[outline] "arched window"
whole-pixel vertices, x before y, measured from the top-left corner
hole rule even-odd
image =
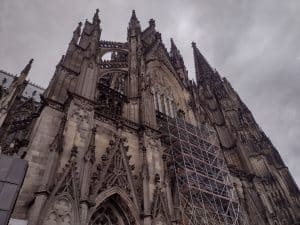
[[[92,215],[88,224],[89,225],[137,225],[137,224],[127,205],[125,204],[119,196],[115,194],[107,199],[98,206],[95,211]]]
[[[157,103],[158,107],[158,111],[161,112],[162,112],[162,105],[161,100],[161,96],[157,91],[156,93]]]
[[[165,97],[162,93],[161,98],[161,107],[162,105],[161,111],[162,113],[167,114],[165,104]]]
[[[115,117],[116,115],[117,117],[122,115],[123,105],[127,100],[126,95],[126,84],[127,74],[123,72],[117,71],[112,71],[114,72],[110,72],[103,75],[99,78],[98,87],[97,98],[96,96],[97,107],[96,107],[99,112]]]
[[[155,110],[168,116],[172,118],[173,118],[178,115],[177,114],[176,105],[173,100],[172,96],[169,95],[164,92],[165,93],[162,93],[154,88],[153,87],[151,92],[153,96],[154,106],[155,106]]]

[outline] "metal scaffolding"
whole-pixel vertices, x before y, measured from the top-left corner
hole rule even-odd
[[[178,200],[180,215],[181,213],[182,224],[187,225],[242,225],[240,213],[241,215],[239,204],[229,178],[229,173],[219,147],[215,130],[205,125],[197,127],[187,123],[182,119],[176,118],[171,118],[161,114],[159,116],[160,129],[163,134],[163,142],[170,146],[170,154],[173,160],[169,167],[174,175],[176,187],[178,194]]]

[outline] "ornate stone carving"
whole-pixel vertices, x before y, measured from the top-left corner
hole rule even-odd
[[[24,101],[23,99],[17,99],[17,101],[11,109],[10,114],[6,118],[2,126],[2,129],[0,133],[0,140],[2,153],[12,155],[18,155],[23,157],[25,152],[19,152],[22,147],[26,147],[28,143],[27,139],[30,132],[31,125],[35,118],[39,116],[40,105],[31,98]]]
[[[157,186],[154,192],[153,200],[151,208],[151,213],[153,217],[153,221],[152,224],[155,225],[162,225],[164,224],[171,225],[170,214],[169,216],[167,201],[165,195],[165,193],[161,191],[162,190],[158,187]]]
[[[72,208],[72,204],[70,200],[68,198],[64,197],[60,197],[55,200],[52,207],[51,208],[43,223],[43,225],[70,225],[74,224],[74,212]]]
[[[128,148],[125,144],[126,139],[117,135],[115,135],[114,139],[110,141],[109,145],[106,150],[106,153],[101,157],[102,161],[97,167],[98,170],[96,174],[93,175],[94,185],[93,183],[91,193],[95,196],[102,191],[110,188],[116,186],[121,188],[127,192],[131,196],[137,207],[138,207],[136,191],[135,187],[133,185],[133,181],[134,177],[133,177],[131,172],[134,168],[134,166],[129,164],[129,161],[131,157],[127,155]]]
[[[82,32],[77,27],[66,53],[57,66],[55,74],[42,100],[43,108],[21,95],[27,83],[24,74],[8,89],[0,89],[0,126],[0,141],[3,154],[16,154],[20,157],[26,156],[30,166],[15,210],[16,218],[26,218],[30,213],[29,225],[114,225],[139,225],[139,218],[144,225],[169,224],[172,215],[172,224],[180,224],[180,215],[191,224],[217,224],[215,218],[226,218],[226,225],[238,222],[231,216],[246,209],[244,214],[251,219],[250,223],[262,225],[287,224],[298,224],[300,219],[298,215],[300,192],[275,148],[255,121],[251,113],[227,80],[223,79],[209,64],[193,43],[196,74],[196,83],[188,79],[183,60],[176,46],[172,42],[170,54],[162,42],[161,34],[155,30],[155,22],[151,20],[148,28],[142,31],[134,11],[128,29],[127,42],[100,41],[101,32],[100,21],[97,10],[91,23],[86,21]],[[230,205],[239,205],[237,200],[228,202],[229,196],[227,178],[232,178],[239,186],[241,211],[232,211],[223,210]],[[67,115],[61,124],[57,136],[53,138],[58,128],[51,124],[51,120],[59,121],[63,112]],[[170,151],[175,147],[182,150],[184,161]],[[77,155],[75,146],[71,152],[71,159],[66,163],[70,148],[75,142],[80,150]],[[181,181],[183,188],[177,191],[173,187],[176,179]],[[182,177],[189,170],[192,186]],[[109,52],[113,53],[109,61],[102,59],[102,55]],[[95,129],[90,136],[90,129],[98,125],[97,139]],[[219,143],[223,151],[214,156]],[[110,139],[110,143],[104,155],[102,150]],[[128,146],[121,133],[129,137]],[[226,164],[230,167],[231,176],[227,175]],[[177,125],[165,125],[173,119]],[[173,166],[181,162],[179,171]],[[213,203],[210,208],[198,207]],[[192,203],[195,198],[198,202],[195,208]],[[187,191],[187,186],[194,187],[193,191]],[[212,210],[212,217],[206,217],[207,213]],[[93,164],[101,158],[102,162],[97,165]],[[214,128],[206,129],[208,123]],[[47,143],[52,143],[49,152]],[[201,187],[201,191],[196,192],[197,187]],[[128,155],[128,148],[133,157]],[[41,117],[37,118],[42,109]],[[221,159],[224,152],[225,160]]]
[[[78,175],[76,169],[76,162],[77,148],[78,147],[74,146],[71,152],[70,160],[65,166],[62,172],[56,176],[56,181],[44,208],[42,215],[44,215],[44,220],[42,217],[43,225],[47,225],[51,224],[56,225],[68,225],[77,224],[79,221],[79,182]]]

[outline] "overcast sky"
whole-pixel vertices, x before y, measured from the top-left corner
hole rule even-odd
[[[133,8],[144,30],[150,18],[155,18],[157,30],[161,32],[164,43],[169,48],[169,38],[173,37],[184,58],[190,77],[194,78],[194,69],[191,42],[194,41],[213,67],[229,80],[253,113],[257,121],[278,149],[298,184],[300,183],[300,155],[300,41],[300,0],[292,0],[170,0],[166,1],[160,0],[105,0],[0,0],[0,68],[14,74],[18,73],[31,58],[35,59],[29,78],[32,81],[46,87],[53,74],[55,66],[66,49],[71,38],[74,29],[79,21],[91,20],[96,8],[100,10],[102,33],[102,40],[126,41],[127,26]]]

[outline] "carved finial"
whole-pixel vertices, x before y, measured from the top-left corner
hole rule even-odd
[[[129,24],[129,29],[136,29],[136,28],[140,29],[140,25],[139,21],[136,16],[135,10],[133,10],[132,13]]]
[[[173,38],[170,38],[171,46],[171,50],[172,48],[172,47],[176,47],[175,43],[174,42]]]
[[[26,76],[29,72],[31,68],[32,64],[34,60],[32,59],[31,59],[22,71],[21,73],[26,74]]]
[[[195,48],[197,47],[195,42],[192,42],[192,47]]]
[[[174,55],[176,55],[182,58],[178,49],[177,46],[176,46],[174,41],[173,38],[170,38],[171,46],[171,51],[172,55],[176,56]]]
[[[149,21],[149,26],[154,28],[155,26],[155,21],[152,17]]]
[[[135,10],[132,10],[132,14],[131,19],[137,19],[136,15]]]
[[[100,22],[99,15],[99,9],[96,9],[96,11],[93,18],[93,23],[99,23]]]
[[[82,24],[80,21],[77,26],[73,32],[73,35],[71,41],[72,44],[76,44],[78,41],[80,37],[81,32],[81,28]]]
[[[79,22],[75,30],[74,29],[74,33],[80,33],[82,25],[82,22]]]

